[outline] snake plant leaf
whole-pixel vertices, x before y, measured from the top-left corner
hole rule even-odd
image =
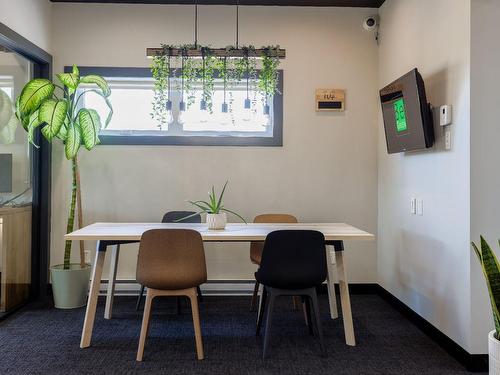
[[[69,88],[69,89],[76,90],[80,80],[79,76],[73,73],[60,73],[56,75],[60,82],[64,85]]]
[[[499,311],[500,303],[500,266],[494,253],[484,238],[481,236],[481,246],[480,251],[474,243],[473,245],[474,251],[479,258],[486,281],[491,303],[496,333],[496,338],[500,337],[500,315]]]
[[[81,83],[90,84],[95,84],[101,89],[104,96],[107,97],[111,94],[111,90],[108,83],[107,82],[104,78],[98,75],[89,75],[81,77],[80,81]]]
[[[81,135],[85,146],[87,150],[91,150],[95,145],[99,144],[99,139],[98,135],[101,128],[101,123],[100,118],[96,110],[90,109],[81,109],[78,114],[78,118],[81,131]]]
[[[47,140],[50,141],[59,133],[60,129],[64,122],[67,116],[68,104],[67,100],[48,99],[42,103],[39,110],[39,114],[38,118],[41,123],[47,123],[42,129],[42,133]]]
[[[212,211],[213,209],[209,203],[205,201],[187,201],[191,204],[197,207],[205,212],[212,213],[213,213]]]
[[[29,117],[45,100],[52,97],[56,86],[50,81],[46,79],[34,79],[26,84],[23,89],[16,104],[16,112],[21,120],[25,117]]]
[[[76,156],[80,147],[81,141],[81,137],[79,125],[76,121],[68,128],[68,132],[67,137],[65,143],[65,154],[67,159],[70,160],[74,159]]]

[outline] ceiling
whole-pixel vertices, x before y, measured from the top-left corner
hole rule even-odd
[[[239,0],[239,5],[253,5],[276,6],[311,6],[334,7],[368,7],[377,8],[381,6],[385,0]],[[235,5],[238,0],[50,0],[55,3],[68,3],[72,2],[83,3],[112,3],[135,4],[194,4],[196,2],[203,5]]]

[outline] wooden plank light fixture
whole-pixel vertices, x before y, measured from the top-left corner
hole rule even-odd
[[[211,54],[216,57],[241,58],[246,57],[258,58],[270,53],[274,53],[277,58],[284,59],[286,56],[286,49],[269,50],[264,48],[258,49],[252,49],[240,48],[239,43],[239,0],[236,0],[236,43],[235,47],[229,48],[210,48]],[[173,57],[182,56],[202,58],[203,54],[202,48],[198,44],[198,1],[195,0],[194,4],[195,8],[194,31],[194,43],[191,48],[186,50],[182,48],[168,48],[168,52],[163,47],[146,48],[146,54],[148,58],[152,58],[156,56],[162,56],[168,53],[169,56]]]

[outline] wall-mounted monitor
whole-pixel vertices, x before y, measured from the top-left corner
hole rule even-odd
[[[434,140],[434,134],[432,114],[426,96],[424,83],[422,78],[417,69],[414,69],[380,90],[380,96],[388,154],[410,151],[420,150],[432,147]]]
[[[12,154],[0,154],[0,193],[12,193]]]

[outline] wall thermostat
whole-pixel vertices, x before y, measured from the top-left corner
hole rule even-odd
[[[452,106],[450,105],[442,105],[439,110],[440,116],[440,126],[446,126],[451,124],[452,122]]]

